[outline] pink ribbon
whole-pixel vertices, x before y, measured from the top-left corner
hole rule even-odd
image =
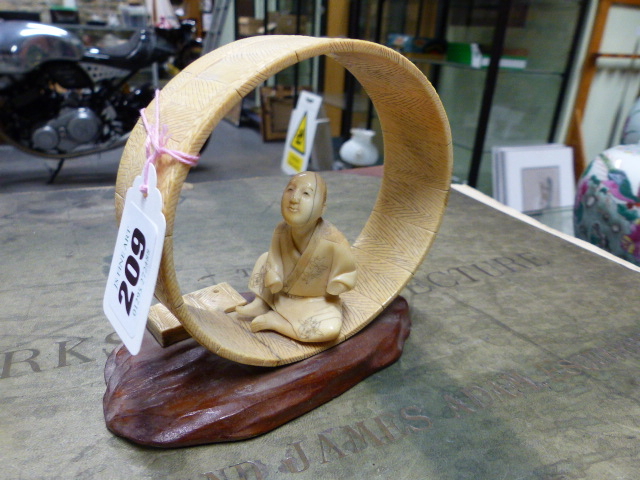
[[[146,195],[148,192],[148,176],[149,164],[153,163],[155,165],[157,159],[166,154],[179,161],[190,166],[195,166],[199,160],[199,156],[190,154],[167,148],[166,146],[168,139],[168,126],[160,124],[159,90],[155,91],[155,112],[156,116],[154,128],[150,126],[145,114],[145,109],[140,109],[141,118],[147,132],[147,138],[145,144],[147,158],[144,167],[144,177],[143,182],[140,187],[140,191]]]

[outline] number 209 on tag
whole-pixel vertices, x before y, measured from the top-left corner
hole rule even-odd
[[[139,284],[141,269],[140,262],[144,260],[146,240],[144,234],[136,227],[131,235],[130,246],[131,253],[127,258],[123,268],[124,274],[124,278],[120,283],[118,290],[118,301],[125,309],[127,315],[131,315],[133,307],[135,287]]]
[[[126,199],[103,301],[104,312],[117,333],[129,351],[134,355],[139,352],[156,283],[166,225],[161,210],[161,198],[156,189],[158,199],[151,195],[145,197],[133,188],[128,191]]]

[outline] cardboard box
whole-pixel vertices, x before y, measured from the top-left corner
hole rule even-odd
[[[238,17],[238,34],[243,37],[256,35],[262,33],[264,26],[264,20],[246,16]]]
[[[277,34],[291,35],[300,34],[310,34],[307,30],[307,17],[303,15],[300,16],[291,14],[282,14],[278,12],[269,13],[269,23],[275,23],[275,28],[274,33]],[[297,29],[298,23],[299,21],[299,32]]]
[[[263,141],[269,141],[284,140],[286,137],[290,118],[293,107],[293,87],[287,87],[279,85],[274,87],[264,87],[260,88],[261,109],[261,130]]]

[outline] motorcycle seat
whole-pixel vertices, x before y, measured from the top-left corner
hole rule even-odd
[[[140,68],[141,65],[149,64],[158,61],[162,61],[169,57],[173,52],[173,48],[164,40],[157,37],[154,33],[147,30],[140,30],[132,35],[128,41],[113,45],[101,47],[91,47],[84,54],[85,60],[118,68],[134,70]]]

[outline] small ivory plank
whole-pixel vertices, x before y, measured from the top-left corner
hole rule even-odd
[[[226,313],[234,311],[236,307],[248,303],[227,281],[184,295],[183,298],[184,302],[191,307],[209,310],[217,310]],[[188,333],[176,317],[162,304],[159,303],[151,307],[148,318],[147,328],[161,346],[165,347],[190,337]]]

